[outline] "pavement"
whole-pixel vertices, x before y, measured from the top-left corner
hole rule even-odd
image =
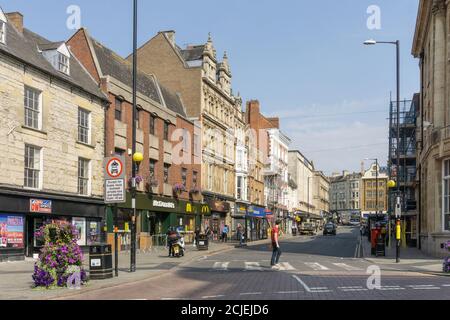
[[[390,247],[386,246],[385,256],[377,256],[371,255],[371,245],[366,236],[359,239],[360,242],[359,256],[371,263],[382,266],[384,270],[419,272],[428,273],[443,276],[450,276],[448,273],[443,273],[442,267],[443,259],[434,258],[425,254],[420,250],[416,248],[406,247],[400,247],[400,259],[399,263],[396,263],[396,248],[394,243]]]
[[[79,290],[70,290],[66,288],[58,288],[49,290],[40,288],[33,288],[32,274],[34,269],[35,259],[27,258],[23,261],[5,262],[0,264],[0,300],[12,299],[23,300],[35,299],[39,300],[61,298],[104,288],[111,288],[123,284],[136,282],[147,279],[156,278],[161,275],[170,273],[174,269],[194,259],[204,259],[211,255],[233,249],[238,243],[229,241],[228,243],[214,242],[209,244],[209,250],[205,251],[199,251],[192,245],[187,245],[185,256],[180,258],[169,258],[167,248],[161,247],[157,247],[147,252],[138,252],[136,256],[136,272],[132,273],[129,272],[130,264],[130,256],[129,251],[119,253],[119,272],[118,277],[102,280],[91,280]],[[83,263],[85,270],[89,270],[89,254],[84,255]],[[267,242],[267,240],[252,243],[248,245],[255,245],[262,242]]]

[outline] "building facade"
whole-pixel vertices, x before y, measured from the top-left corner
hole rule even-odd
[[[138,71],[136,129],[136,151],[143,154],[144,160],[137,169],[137,212],[138,248],[145,250],[158,243],[163,239],[169,227],[180,227],[186,234],[186,241],[192,241],[195,228],[207,224],[210,218],[204,215],[210,212],[201,209],[203,205],[199,187],[201,183],[201,174],[199,143],[199,128],[191,121],[187,119],[181,97],[160,84],[155,76]],[[130,244],[130,229],[132,213],[130,188],[131,184],[132,148],[132,69],[130,63],[90,36],[86,29],[79,29],[68,42],[70,48],[108,96],[111,105],[106,114],[106,147],[105,151],[107,156],[119,155],[126,158],[128,189],[126,202],[115,206],[108,206],[107,214],[108,226],[108,242],[113,243],[113,230],[116,226],[120,231],[120,249],[127,249]]]
[[[362,183],[361,195],[362,193],[361,202],[361,213],[362,217],[366,217],[370,214],[386,214],[388,209],[388,191],[387,187],[388,177],[387,172],[383,170],[378,166],[376,164],[372,164],[370,168],[364,172],[361,179]],[[378,172],[378,179],[377,176],[377,170]]]
[[[447,254],[441,247],[441,243],[447,241],[450,235],[450,151],[449,108],[448,99],[450,91],[449,50],[448,52],[449,40],[450,4],[444,0],[425,1],[420,0],[413,45],[412,53],[420,62],[421,85],[420,100],[420,111],[417,116],[417,172],[420,182],[417,193],[419,199],[419,247],[426,252],[435,256],[443,256]]]
[[[289,173],[294,181],[297,185],[297,198],[298,200],[297,211],[305,215],[315,215],[316,209],[313,199],[314,199],[313,187],[315,171],[313,163],[306,158],[300,151],[296,150],[289,150]]]
[[[188,117],[198,120],[201,126],[202,153],[201,157],[202,171],[202,191],[204,198],[213,210],[211,222],[211,227],[214,231],[216,238],[224,224],[232,225],[232,214],[236,214],[236,158],[237,152],[236,145],[242,146],[241,142],[237,143],[237,132],[245,128],[244,116],[242,110],[242,98],[233,94],[231,81],[232,77],[226,52],[221,62],[218,61],[211,35],[205,44],[192,46],[187,46],[184,50],[176,44],[174,31],[160,32],[141,47],[138,51],[138,66],[142,71],[155,74],[163,85],[167,86],[172,91],[181,93]],[[239,176],[244,180],[246,174],[245,170],[239,170]],[[240,202],[239,207],[245,207],[245,202]],[[235,232],[236,223],[233,223],[232,232]]]
[[[362,173],[351,173],[347,171],[343,171],[342,174],[334,174],[330,179],[330,190],[329,194],[330,204],[330,211],[337,214],[340,218],[342,223],[346,224],[349,223],[352,215],[361,215],[361,202],[362,192],[361,194],[362,186]]]
[[[109,102],[95,82],[72,54],[65,42],[52,42],[23,27],[23,15],[17,12],[5,14],[0,10],[0,17],[2,32],[0,39],[0,152],[2,156],[0,162],[1,173],[0,178],[0,260],[19,259],[36,256],[43,245],[43,239],[35,237],[34,232],[47,221],[63,224],[74,224],[80,233],[78,244],[83,247],[103,241],[102,228],[104,222],[103,180],[104,134],[105,112]]]
[[[324,217],[328,216],[330,209],[329,193],[330,187],[330,182],[329,178],[324,175],[322,171],[315,171],[313,181],[313,205],[315,208],[315,214]]]

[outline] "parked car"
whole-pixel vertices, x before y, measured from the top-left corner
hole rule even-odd
[[[323,235],[327,235],[329,234],[336,235],[337,231],[335,230],[337,229],[335,224],[331,222],[328,222],[324,227],[323,231]]]
[[[299,229],[299,233],[303,235],[304,234],[310,235],[314,235],[316,230],[315,226],[310,222],[304,222],[306,223],[302,223]]]

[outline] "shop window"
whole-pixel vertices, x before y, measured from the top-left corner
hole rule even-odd
[[[13,248],[16,249],[20,249],[24,248],[24,217],[20,216],[6,215],[0,215],[0,249],[9,249]]]
[[[86,244],[86,219],[84,218],[74,217],[72,220],[72,224],[75,228],[77,230],[78,234],[77,244],[81,246],[85,246]]]
[[[450,231],[450,159],[444,161],[443,166],[444,166],[443,171],[443,189],[442,187],[443,193],[443,204],[442,208],[443,220],[443,230],[446,231]]]
[[[93,244],[100,243],[101,242],[100,235],[101,235],[100,230],[100,222],[96,221],[88,221],[87,228],[87,245],[91,245]]]

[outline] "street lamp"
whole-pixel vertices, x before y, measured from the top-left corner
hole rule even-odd
[[[132,186],[131,190],[132,198],[132,207],[133,213],[131,226],[132,228],[131,233],[130,272],[136,272],[136,172],[137,167],[135,164],[135,155],[137,161],[139,157],[136,153],[136,126],[137,104],[137,0],[133,0],[133,56],[132,79],[132,98],[133,102],[132,111],[132,153],[133,157],[132,174]]]
[[[396,187],[397,199],[397,203],[400,196],[399,172],[400,160],[400,152],[399,148],[400,144],[400,40],[394,41],[378,41],[371,39],[364,42],[365,45],[375,45],[379,43],[382,44],[392,44],[396,46],[396,77],[397,93],[396,91],[397,97],[397,112],[396,116],[397,120],[397,146],[396,150],[397,154],[397,159],[396,182],[397,186]],[[396,262],[399,263],[400,239],[397,239]],[[396,226],[400,225],[400,217],[396,216]]]

